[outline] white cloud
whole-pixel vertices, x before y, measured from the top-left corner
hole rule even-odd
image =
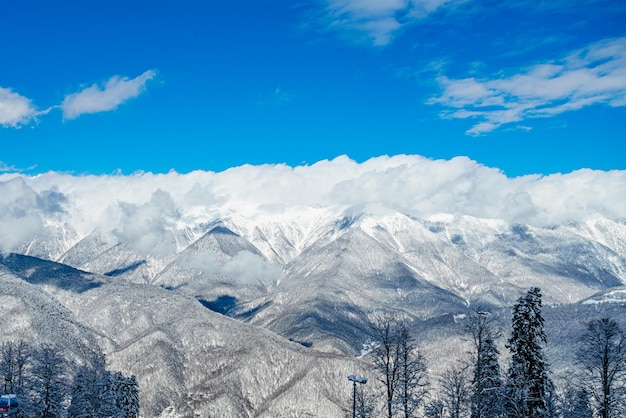
[[[148,81],[157,76],[155,70],[149,70],[134,79],[129,79],[126,77],[121,78],[117,76],[112,77],[101,87],[95,84],[76,93],[66,96],[61,106],[64,119],[74,119],[83,114],[95,113],[114,110],[120,105],[131,99],[136,97],[142,93],[145,89]]]
[[[24,179],[17,177],[0,183],[0,216],[0,254],[11,250],[20,244],[28,242],[34,237],[42,233],[44,224],[42,214],[39,208],[37,193],[29,187]]]
[[[244,283],[255,284],[261,282],[271,282],[279,279],[281,273],[279,268],[270,264],[257,255],[246,251],[241,251],[230,260],[228,260],[222,268],[222,273],[229,277]]]
[[[438,79],[443,92],[440,96],[429,100],[429,104],[439,104],[448,108],[443,114],[447,118],[476,119],[477,123],[467,131],[468,134],[477,135],[489,132],[503,125],[540,117],[549,117],[569,111],[578,110],[591,105],[601,104],[613,107],[626,106],[626,37],[614,39],[604,40],[572,53],[559,61],[535,65],[518,74],[504,78],[482,79],[471,78],[459,79],[450,79],[443,76]]]
[[[131,245],[139,251],[152,254],[169,254],[177,248],[173,231],[185,226],[193,227],[220,219],[242,219],[252,222],[284,215],[295,217],[303,224],[314,225],[314,218],[329,212],[339,214],[349,207],[386,208],[424,219],[442,213],[497,219],[540,226],[572,220],[581,221],[599,216],[614,219],[626,219],[626,171],[608,171],[581,170],[570,173],[545,176],[532,175],[509,179],[500,170],[483,166],[465,157],[458,157],[451,160],[431,160],[419,156],[399,155],[392,157],[377,157],[359,164],[345,156],[307,166],[268,165],[236,167],[219,173],[198,171],[187,174],[172,173],[164,174],[139,173],[127,176],[74,176],[67,174],[49,173],[31,177],[16,173],[0,174],[0,236],[11,238],[2,242],[4,250],[33,237],[50,220],[71,225],[83,236],[98,228]],[[253,263],[259,275],[271,274],[247,255],[241,255],[229,267],[234,275],[240,264]]]
[[[443,7],[460,3],[465,0],[328,0],[328,16],[331,28],[346,30],[351,30],[366,34],[373,44],[381,46],[390,43],[395,35],[405,26],[412,24]]]
[[[9,127],[18,128],[31,122],[35,119],[38,114],[37,110],[32,104],[31,100],[14,92],[10,89],[0,87],[0,125],[5,128]]]
[[[120,242],[125,242],[139,252],[144,254],[167,255],[176,252],[175,224],[179,217],[176,206],[169,193],[158,189],[153,192],[149,201],[142,204],[138,204],[126,202],[116,202],[120,213],[119,226],[112,231]]]

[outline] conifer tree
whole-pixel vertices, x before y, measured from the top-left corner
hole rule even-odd
[[[113,380],[111,373],[106,371],[104,356],[99,353],[94,353],[91,357],[90,362],[80,367],[74,379],[74,383],[71,402],[68,411],[68,418],[107,418],[114,417],[117,411]]]
[[[549,399],[554,387],[548,373],[548,366],[543,354],[543,346],[547,341],[542,313],[541,293],[539,288],[531,288],[526,295],[519,298],[513,309],[512,320],[512,333],[507,345],[511,353],[511,357],[505,389],[507,414],[511,417],[520,418],[538,418],[551,417],[551,406]]]
[[[477,312],[470,317],[467,328],[472,337],[473,349],[472,353],[473,367],[471,402],[471,418],[494,418],[502,416],[503,412],[502,402],[503,398],[503,389],[501,373],[498,357],[500,353],[496,345],[496,340],[501,334],[494,329],[492,317],[486,312]]]
[[[116,383],[116,401],[119,418],[138,418],[140,410],[139,401],[139,385],[135,376],[125,377],[119,372],[114,373],[114,379]]]

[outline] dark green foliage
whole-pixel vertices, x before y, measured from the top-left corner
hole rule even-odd
[[[519,298],[513,309],[512,320],[512,333],[507,345],[512,354],[505,387],[506,405],[507,412],[510,417],[521,418],[537,418],[552,417],[552,404],[549,400],[554,387],[548,373],[548,366],[543,354],[543,346],[547,341],[542,313],[541,293],[539,288],[531,288],[526,295]]]
[[[115,385],[116,401],[116,405],[118,412],[118,417],[123,418],[138,418],[140,410],[139,405],[139,385],[135,376],[126,377],[120,372],[116,372],[113,376],[113,380]]]

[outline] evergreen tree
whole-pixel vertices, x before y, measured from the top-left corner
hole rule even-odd
[[[75,377],[74,382],[71,401],[68,411],[68,418],[107,418],[114,417],[117,412],[113,378],[111,374],[106,371],[104,357],[101,353],[94,353],[88,363],[80,367]]]
[[[503,415],[503,392],[501,372],[498,358],[500,353],[497,348],[495,339],[501,335],[494,329],[492,317],[487,312],[477,312],[471,316],[467,328],[472,337],[473,349],[471,354],[473,359],[473,371],[471,401],[471,418],[495,418]]]
[[[519,298],[513,310],[512,319],[512,333],[507,345],[511,353],[511,357],[505,389],[506,399],[506,408],[510,417],[521,418],[536,418],[551,417],[551,405],[548,401],[554,386],[548,374],[548,366],[543,354],[543,345],[548,341],[544,331],[544,320],[542,314],[541,292],[539,288],[531,288],[526,295]]]
[[[114,380],[116,383],[116,404],[118,411],[118,418],[138,418],[140,410],[139,401],[139,385],[135,376],[125,377],[119,372],[114,373]]]

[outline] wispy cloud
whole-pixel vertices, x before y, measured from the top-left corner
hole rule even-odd
[[[387,45],[402,28],[418,21],[444,6],[449,6],[463,2],[465,0],[328,0],[328,18],[333,29],[352,30],[366,34],[373,44],[381,46]]]
[[[145,90],[147,82],[157,76],[155,70],[149,70],[134,79],[129,79],[126,77],[121,78],[117,76],[112,77],[101,87],[95,84],[76,93],[66,96],[61,106],[64,119],[74,119],[83,114],[95,113],[114,110],[120,105],[133,98],[137,97]]]
[[[261,106],[270,105],[277,106],[281,106],[286,105],[292,102],[296,96],[292,91],[286,90],[278,87],[270,94],[259,94],[259,97],[257,101],[257,105]]]
[[[558,61],[535,65],[513,76],[488,79],[471,78],[453,79],[441,76],[438,80],[443,92],[440,96],[430,99],[428,103],[442,105],[449,109],[441,114],[446,118],[474,119],[478,122],[468,130],[466,134],[475,135],[485,134],[503,125],[540,117],[549,117],[569,111],[578,110],[591,105],[602,104],[614,107],[626,106],[626,37],[600,41],[573,53]]]
[[[38,114],[36,107],[34,107],[31,100],[19,94],[14,92],[10,89],[0,87],[0,125],[5,128],[9,127],[18,128],[23,125],[26,125],[34,120]]]
[[[18,172],[19,170],[13,165],[9,165],[5,163],[2,161],[0,161],[0,173],[7,172]]]

